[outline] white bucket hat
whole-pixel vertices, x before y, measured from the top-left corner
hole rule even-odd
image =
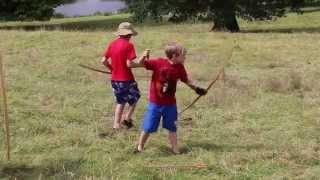
[[[124,22],[120,24],[116,33],[115,34],[119,36],[131,35],[134,36],[138,35],[138,33],[133,27],[131,23],[127,22]]]

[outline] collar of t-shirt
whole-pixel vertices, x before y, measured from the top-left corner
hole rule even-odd
[[[130,41],[130,39],[123,37],[119,36],[118,40],[119,39],[129,41]]]

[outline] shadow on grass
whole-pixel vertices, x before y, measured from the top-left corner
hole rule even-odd
[[[33,167],[30,167],[26,165],[1,165],[0,168],[0,178],[15,179],[26,179],[35,178],[35,179],[39,177],[41,173],[41,170],[37,168]]]
[[[166,146],[159,146],[159,154],[156,156],[161,157],[168,157],[178,155],[173,153],[172,149],[170,147]],[[186,146],[182,146],[181,148],[180,146],[180,154],[177,154],[179,155],[188,154],[190,151],[191,153],[191,148],[190,148]]]
[[[64,179],[73,177],[77,175],[76,173],[79,169],[81,164],[79,160],[67,160],[63,161],[58,164],[49,164],[41,166],[35,166],[23,164],[16,163],[16,164],[12,162],[10,163],[4,163],[0,165],[0,179],[37,179],[53,177],[59,179]]]
[[[186,142],[186,144],[184,146],[180,147],[180,153],[183,154],[187,154],[191,152],[192,150],[193,149],[198,148],[209,151],[222,152],[230,152],[239,150],[241,150],[239,149],[248,151],[255,150],[264,149],[266,148],[264,145],[260,144],[239,145],[221,144],[219,144],[219,145],[208,142],[202,142],[188,141],[190,142]],[[160,154],[158,154],[158,156],[163,157],[175,156],[171,149],[167,146],[160,146],[159,148]]]
[[[190,151],[191,151],[192,148],[200,148],[209,151],[228,152],[229,152],[241,149],[244,150],[250,151],[252,150],[265,149],[265,146],[261,144],[257,144],[241,145],[220,144],[219,145],[207,142],[196,142],[190,141],[192,142],[187,142],[186,147],[183,147],[184,150],[185,148],[186,153]]]
[[[320,33],[320,27],[307,27],[303,28],[304,27],[300,28],[284,28],[266,29],[251,29],[241,30],[240,33]]]

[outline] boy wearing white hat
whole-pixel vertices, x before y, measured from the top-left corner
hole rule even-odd
[[[132,119],[132,115],[134,112],[137,103],[140,97],[140,92],[139,90],[133,74],[131,70],[130,65],[134,59],[136,59],[136,54],[134,46],[130,41],[131,37],[139,34],[137,32],[129,22],[124,22],[119,25],[118,30],[116,33],[119,37],[115,40],[111,42],[106,50],[102,59],[102,63],[111,70],[112,74],[111,79],[111,83],[115,97],[117,105],[116,106],[113,127],[115,129],[121,129],[121,124],[129,128],[133,127]],[[129,108],[123,120],[122,117],[125,106],[128,102]],[[145,59],[149,54],[145,52],[139,59]]]

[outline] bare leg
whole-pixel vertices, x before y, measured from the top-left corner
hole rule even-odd
[[[125,120],[129,120],[128,121],[132,120],[132,116],[135,110],[136,104],[132,104],[134,105],[130,105],[128,109],[128,112],[126,113]]]
[[[122,116],[125,105],[126,104],[118,104],[116,105],[115,114],[113,128],[115,129],[119,129],[120,127],[120,123]]]
[[[139,152],[143,151],[144,147],[144,146],[150,135],[150,133],[147,133],[143,131],[140,136],[138,147],[138,151],[141,151]]]
[[[173,153],[177,154],[181,154],[180,153],[177,140],[177,133],[175,132],[169,132],[169,136],[168,137],[171,144],[172,149]]]

